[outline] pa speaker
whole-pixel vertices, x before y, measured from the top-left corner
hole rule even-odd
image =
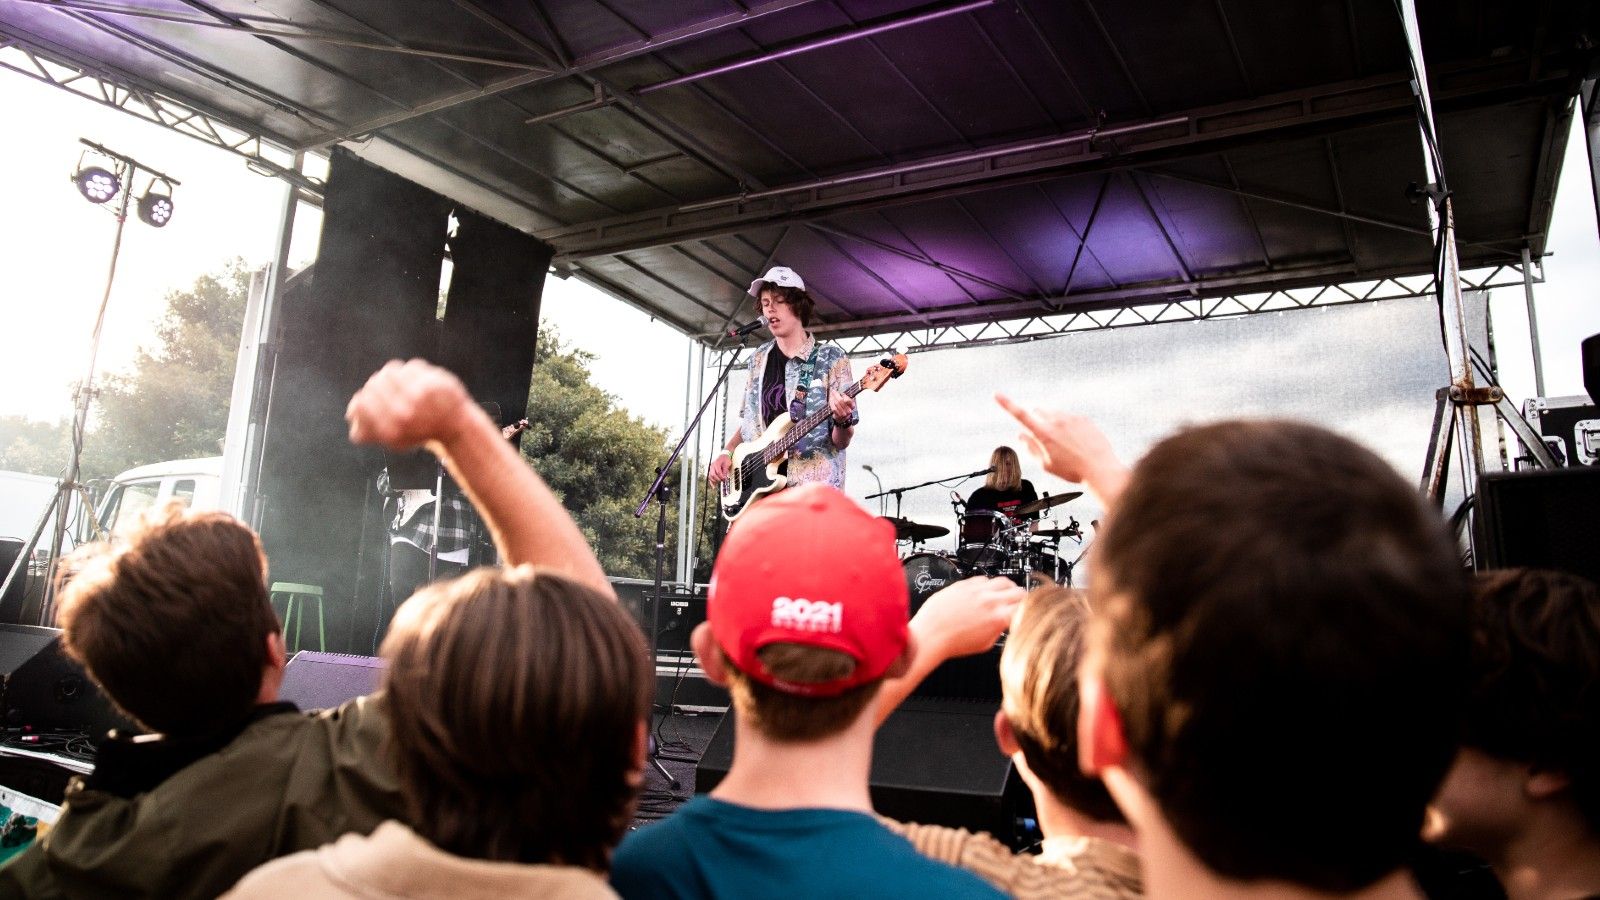
[[[1020,849],[1031,826],[1024,824],[1034,816],[1032,799],[1009,759],[998,751],[993,734],[993,720],[998,702],[913,698],[904,702],[876,732],[870,780],[871,798],[875,811],[892,819],[986,831]],[[726,775],[733,759],[734,712],[730,709],[719,725],[697,767],[695,792],[709,793]]]
[[[1600,583],[1600,472],[1599,466],[1485,475],[1478,483],[1478,557],[1480,568],[1531,567],[1563,570]]]
[[[5,724],[12,727],[29,727],[37,731],[81,731],[97,738],[113,728],[138,732],[137,726],[117,711],[79,665],[65,654],[60,643],[60,629],[0,623],[0,677],[4,678]]]
[[[279,693],[280,699],[292,702],[302,710],[331,709],[350,700],[376,691],[380,685],[385,664],[380,658],[327,652],[299,651],[288,663]]]

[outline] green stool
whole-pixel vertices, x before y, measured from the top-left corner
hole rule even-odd
[[[295,583],[277,582],[271,585],[269,595],[271,602],[276,603],[280,595],[285,596],[284,616],[283,623],[286,643],[293,628],[293,651],[300,650],[300,632],[305,614],[304,604],[307,599],[313,599],[317,607],[318,617],[318,651],[325,650],[325,638],[323,592],[321,586]],[[301,615],[297,628],[294,617],[297,609]]]

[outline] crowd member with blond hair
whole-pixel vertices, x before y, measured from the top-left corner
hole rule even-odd
[[[1076,732],[1079,704],[1077,672],[1089,608],[1081,591],[1051,585],[1031,592],[1015,616],[999,663],[1003,698],[994,720],[996,744],[1010,758],[1032,795],[1043,840],[1038,854],[1017,854],[991,835],[941,826],[889,823],[924,854],[973,872],[1015,898],[1072,898],[1076,900],[1128,900],[1144,896],[1133,832],[1100,780],[1080,770]]]
[[[1002,397],[1000,403],[1022,423],[1024,442],[1053,475],[1090,486],[1108,507],[1091,565],[1093,614],[1080,684],[1079,751],[1085,770],[1100,775],[1137,834],[1148,897],[1398,898],[1420,896],[1405,866],[1417,843],[1425,808],[1453,758],[1467,694],[1467,588],[1454,545],[1441,519],[1410,483],[1368,450],[1323,428],[1285,421],[1230,421],[1188,428],[1156,444],[1130,472],[1117,460],[1103,434],[1087,419],[1019,406]]]
[[[213,898],[265,860],[324,844],[347,832],[365,833],[405,811],[395,772],[381,754],[389,723],[381,696],[357,699],[331,711],[308,716],[277,700],[285,663],[283,640],[267,597],[266,564],[258,539],[246,526],[225,514],[167,511],[146,522],[119,544],[84,547],[71,561],[59,602],[64,644],[115,704],[154,734],[104,742],[93,775],[69,784],[60,818],[40,840],[0,869],[0,896]],[[615,595],[576,524],[449,373],[416,360],[384,367],[352,403],[352,438],[397,446],[426,444],[437,453],[483,513],[507,562],[546,565],[608,598]]]
[[[1600,896],[1600,588],[1580,576],[1549,570],[1515,569],[1480,573],[1474,583],[1471,697],[1463,746],[1430,809],[1426,837],[1438,844],[1469,850],[1487,860],[1511,900],[1554,900]]]
[[[624,898],[820,896],[825,897],[990,897],[999,895],[973,875],[924,858],[872,816],[868,783],[877,705],[884,680],[904,675],[916,653],[908,616],[908,587],[895,550],[894,530],[828,485],[806,485],[784,491],[755,505],[732,527],[715,563],[704,622],[691,635],[696,658],[710,680],[730,687],[736,743],[730,771],[708,796],[698,797],[661,822],[646,826],[625,838],[614,859],[612,882]],[[946,589],[927,602],[962,604],[968,612],[956,618],[991,643],[1012,611],[1021,591],[1002,579],[972,579]]]

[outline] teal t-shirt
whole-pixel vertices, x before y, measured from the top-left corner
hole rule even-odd
[[[906,840],[890,832],[868,813],[829,809],[760,810],[702,796],[692,800],[668,818],[628,834],[614,853],[611,883],[624,900],[643,898],[859,897],[914,896],[921,900],[937,898],[995,898],[1004,896],[976,876],[921,856]]]

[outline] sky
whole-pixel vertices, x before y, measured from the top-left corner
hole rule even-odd
[[[85,136],[177,177],[174,220],[163,230],[129,219],[98,363],[99,374],[127,369],[140,345],[150,343],[166,295],[238,256],[257,266],[272,255],[286,189],[280,182],[251,173],[237,156],[8,71],[0,71],[0,91],[16,129],[0,148],[12,214],[0,220],[0,399],[0,413],[49,420],[70,416],[70,385],[84,372],[93,320],[103,287],[115,223],[107,210],[84,201],[70,181]],[[1350,405],[1363,403],[1357,388],[1374,382],[1352,362],[1368,343],[1383,345],[1372,365],[1393,367],[1394,324],[1375,307],[1299,312],[1228,322],[1163,325],[1061,338],[1022,346],[916,354],[916,372],[938,404],[894,398],[918,393],[916,376],[863,403],[865,420],[854,451],[859,462],[890,462],[917,450],[939,472],[982,468],[989,447],[1016,434],[988,400],[993,388],[1029,364],[1057,374],[1054,381],[1024,381],[1024,399],[1051,405],[1076,405],[1118,420],[1125,453],[1135,453],[1161,433],[1202,411],[1223,415],[1249,396],[1248,410],[1304,411],[1306,391],[1295,370],[1302,360],[1285,349],[1298,346],[1348,376]],[[632,412],[677,434],[685,417],[684,379],[662,375],[687,371],[690,343],[676,331],[580,282],[550,278],[541,312],[571,343],[596,354],[592,378]],[[1535,290],[1549,396],[1583,393],[1577,342],[1600,329],[1600,248],[1581,129],[1568,143],[1543,282]],[[1534,393],[1523,291],[1502,288],[1491,299],[1503,383],[1518,404]],[[959,446],[907,447],[904,435],[948,432],[956,407],[983,426]],[[1238,381],[1234,393],[1211,391],[1199,405],[1177,403],[1163,385],[1191,383],[1197,371]],[[1388,443],[1380,403],[1346,413],[1352,433],[1378,447]],[[298,267],[314,255],[318,215],[303,205],[290,261]],[[1420,388],[1421,397],[1407,404],[1406,448],[1414,444],[1416,409],[1431,412],[1431,390]],[[871,477],[852,468],[851,495],[863,497]],[[1437,356],[1438,342],[1423,329],[1416,336],[1429,360]],[[1349,349],[1341,356],[1316,356],[1322,343]],[[1415,450],[1394,455],[1402,470]],[[896,403],[916,413],[892,411]]]

